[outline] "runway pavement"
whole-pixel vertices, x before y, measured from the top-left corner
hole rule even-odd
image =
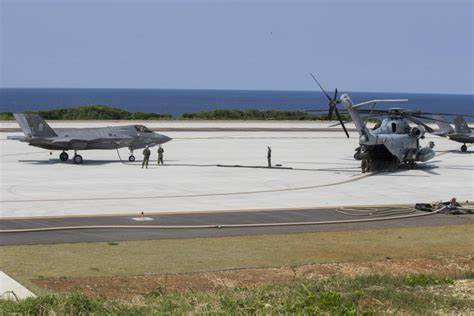
[[[82,217],[14,219],[0,219],[0,230],[63,227],[70,227],[75,228],[53,231],[0,233],[0,245],[43,244],[84,242],[99,242],[133,240],[203,237],[238,236],[268,234],[375,229],[379,229],[395,227],[415,227],[445,225],[470,224],[474,223],[474,215],[456,215],[432,214],[415,210],[411,208],[376,208],[338,209],[334,208],[301,210],[249,211],[173,214],[106,216]],[[216,225],[267,224],[347,221],[359,221],[368,219],[374,221],[333,224],[321,223],[317,225],[296,225],[253,227],[226,227],[198,228],[202,225]],[[86,226],[108,226],[111,228],[86,229],[74,229]],[[162,228],[145,228],[158,225]],[[185,228],[182,226],[198,226],[195,228],[189,227]],[[397,217],[411,216],[405,219]],[[395,217],[399,219],[387,219]],[[178,226],[182,228],[172,228]]]

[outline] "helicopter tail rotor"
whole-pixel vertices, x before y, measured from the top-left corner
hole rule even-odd
[[[341,116],[337,107],[337,104],[341,103],[339,99],[338,101],[338,92],[337,87],[334,92],[334,96],[331,98],[316,78],[311,72],[310,75],[319,87],[323,93],[327,98],[329,102],[328,105],[329,109],[328,110],[328,119],[331,120],[333,115],[333,113],[335,113],[337,118],[345,133],[347,137],[348,138],[349,138],[349,134],[345,126]]]

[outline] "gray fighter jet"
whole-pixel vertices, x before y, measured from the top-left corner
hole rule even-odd
[[[171,140],[171,138],[154,132],[142,125],[132,125],[111,127],[89,128],[60,128],[52,129],[39,115],[18,113],[14,115],[25,136],[11,136],[7,138],[29,143],[29,145],[51,150],[60,150],[63,152],[59,155],[60,161],[66,161],[69,159],[68,150],[74,150],[73,162],[79,164],[83,162],[82,156],[76,153],[79,150],[104,149],[116,149],[126,147],[130,149],[129,161],[135,161],[133,150],[157,145],[165,143]]]
[[[456,116],[453,121],[454,125],[454,130],[451,125],[445,122],[439,121],[437,123],[439,130],[432,133],[438,136],[448,137],[449,139],[464,144],[460,147],[462,152],[466,152],[467,148],[466,143],[474,143],[474,133],[472,129],[468,125],[462,116]]]

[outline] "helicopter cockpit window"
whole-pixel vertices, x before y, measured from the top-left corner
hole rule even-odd
[[[137,132],[144,133],[152,133],[152,131],[146,127],[142,125],[136,125],[135,128]]]
[[[397,129],[397,124],[394,122],[391,123],[392,131],[394,133],[396,133]]]

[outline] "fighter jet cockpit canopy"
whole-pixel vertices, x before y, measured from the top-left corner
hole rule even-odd
[[[144,133],[152,133],[152,131],[146,127],[142,125],[135,125],[135,128],[137,132]]]

